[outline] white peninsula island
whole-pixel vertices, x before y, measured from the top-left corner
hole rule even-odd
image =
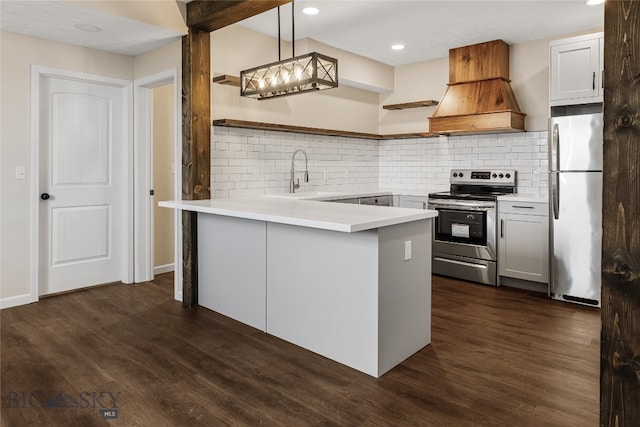
[[[432,218],[438,215],[435,211],[335,203],[299,198],[258,196],[249,198],[159,202],[159,206],[198,212],[198,304],[375,377],[380,376],[428,344],[431,339],[431,248]]]

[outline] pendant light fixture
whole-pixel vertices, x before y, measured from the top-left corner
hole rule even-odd
[[[336,59],[314,52],[295,57],[295,19],[294,4],[292,0],[292,58],[282,60],[280,50],[280,7],[278,7],[278,61],[257,67],[245,70],[240,73],[241,89],[241,96],[248,97],[261,100],[313,91],[323,90],[338,87],[338,64]]]

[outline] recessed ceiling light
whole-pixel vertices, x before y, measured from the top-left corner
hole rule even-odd
[[[586,3],[588,5],[597,5],[602,4],[606,1],[604,0],[587,0]]]
[[[87,24],[79,23],[74,25],[75,28],[81,31],[88,32],[100,32],[104,30],[102,28],[92,24]]]
[[[393,50],[403,50],[405,47],[405,45],[401,44],[394,44],[392,47]]]
[[[315,7],[306,7],[302,10],[304,14],[309,15],[315,15],[319,13],[319,9]]]

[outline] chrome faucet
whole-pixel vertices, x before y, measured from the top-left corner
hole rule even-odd
[[[309,182],[308,163],[308,159],[307,155],[305,151],[301,149],[297,149],[293,154],[291,163],[290,180],[290,193],[295,193],[296,189],[300,188],[299,177],[296,183],[294,176],[296,172],[294,166],[296,154],[300,152],[304,155],[305,159],[304,182]]]

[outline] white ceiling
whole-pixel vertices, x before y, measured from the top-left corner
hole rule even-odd
[[[587,6],[584,0],[552,1],[547,0],[527,1],[520,0],[500,1],[469,0],[465,1],[401,0],[299,0],[295,2],[295,39],[308,37],[317,41],[394,66],[448,56],[448,49],[497,39],[501,39],[510,44],[552,37],[578,31],[603,27],[603,5]],[[273,10],[240,22],[241,26],[277,37],[277,11]],[[291,40],[291,5],[281,6],[282,40]],[[301,13],[305,6],[316,6],[321,13],[310,17]],[[405,44],[406,48],[401,51],[392,51],[391,46],[397,43]]]
[[[124,18],[60,1],[0,0],[0,29],[55,41],[76,45],[122,54],[134,56],[153,50],[178,38],[182,37],[182,33],[130,19]],[[76,24],[88,24],[100,27],[103,31],[97,32],[90,32],[82,31],[75,27]]]
[[[510,44],[551,37],[603,26],[603,6],[587,6],[584,0],[553,1],[549,0],[521,0],[499,1],[471,0],[464,1],[406,0],[296,0],[295,39],[308,38],[394,66],[448,56],[448,49],[490,40],[501,39]],[[72,44],[134,56],[152,50],[181,36],[179,32],[116,16],[60,1],[0,0],[0,29]],[[276,9],[241,22],[242,26],[277,37],[277,14]],[[282,40],[291,40],[291,5],[281,7]],[[103,31],[93,33],[78,30],[74,24],[90,24],[100,26]],[[314,16],[302,15],[301,8],[312,5],[318,7],[321,13]],[[397,42],[407,46],[403,51],[394,51],[389,47]]]

